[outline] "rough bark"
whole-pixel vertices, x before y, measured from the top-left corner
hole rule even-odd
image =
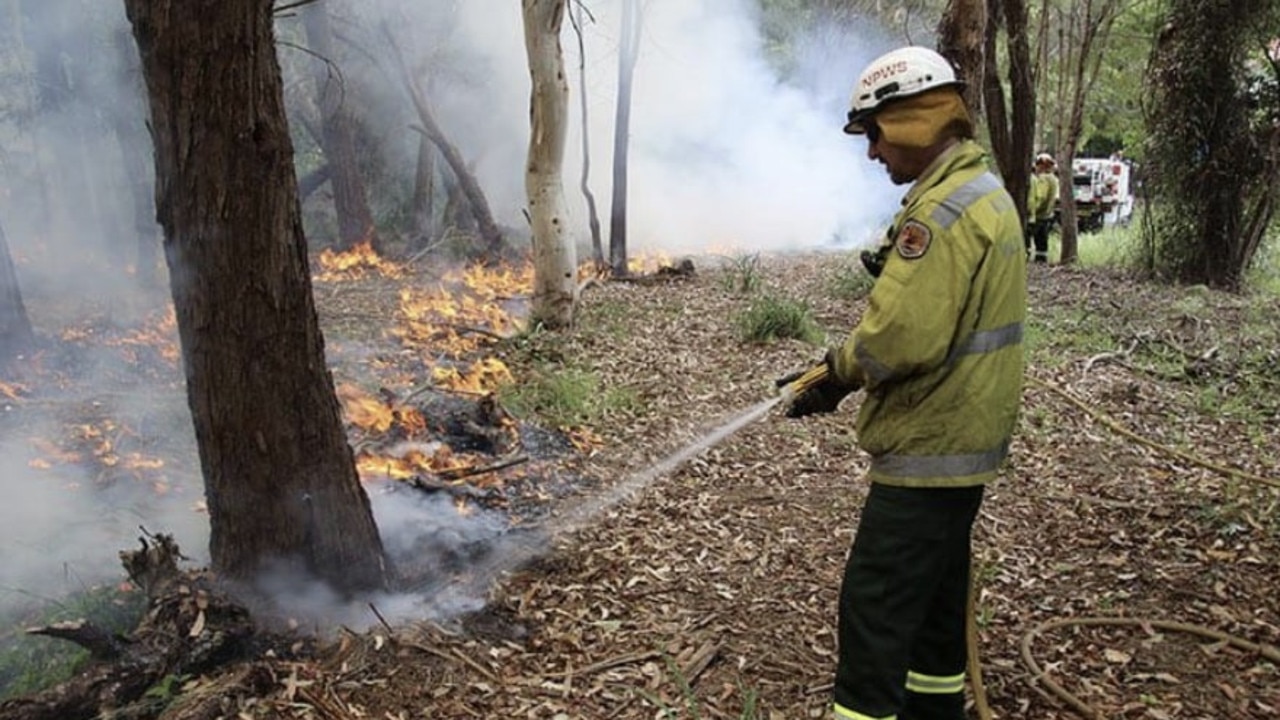
[[[2,225],[0,225],[0,363],[6,362],[30,346],[33,340],[33,332],[26,312],[7,240]]]
[[[996,0],[989,9],[985,31],[984,78],[984,105],[992,150],[1005,185],[1014,199],[1019,216],[1025,224],[1027,217],[1027,198],[1034,139],[1035,101],[1029,45],[1027,38],[1027,15],[1025,0]],[[1007,105],[998,61],[1000,39],[1003,35],[1009,60],[1007,71],[1010,93]]]
[[[627,246],[627,208],[630,111],[634,70],[638,57],[641,16],[638,0],[623,0],[618,65],[618,84],[615,111],[615,133],[613,147],[612,194],[610,229],[610,265],[615,276],[628,275]]]
[[[349,250],[357,245],[367,243],[377,252],[381,249],[358,164],[353,118],[349,108],[345,86],[333,62],[335,56],[333,34],[326,4],[317,2],[306,6],[302,10],[308,45],[316,56],[313,60],[318,106],[320,113],[321,146],[330,169],[330,180],[339,230],[338,249]]]
[[[531,130],[525,174],[527,201],[532,227],[532,244],[535,275],[531,319],[551,329],[567,327],[573,323],[577,290],[575,250],[566,233],[562,173],[568,117],[568,91],[560,37],[567,0],[523,0],[524,34],[531,80]]]
[[[984,59],[990,52],[984,41],[989,24],[986,0],[949,0],[938,25],[937,51],[957,67],[958,78],[965,83],[963,94],[966,105],[974,119],[980,116],[983,103],[983,91],[986,83]]]
[[[166,255],[211,524],[210,550],[214,569],[232,578],[252,580],[262,571],[281,566],[306,571],[345,591],[384,587],[387,575],[381,542],[343,430],[314,305],[272,26],[272,0],[126,0],[125,5],[140,52],[148,92],[155,155],[158,218],[164,230]]]

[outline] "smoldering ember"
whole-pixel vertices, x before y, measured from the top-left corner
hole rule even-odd
[[[1274,311],[1280,286],[1280,4],[1244,3],[1226,13],[1191,0],[1152,4],[689,0],[589,2],[18,0],[0,3],[0,719],[7,720],[578,718],[1271,718],[1280,716],[1280,326]]]

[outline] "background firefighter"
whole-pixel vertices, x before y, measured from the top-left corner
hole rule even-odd
[[[1035,161],[1029,189],[1027,251],[1035,262],[1048,263],[1049,234],[1054,221],[1056,204],[1060,188],[1057,173],[1056,163],[1051,155],[1042,152]]]
[[[839,658],[834,689],[836,716],[852,720],[963,718],[966,602],[969,583],[971,529],[986,483],[994,479],[1006,455],[1017,412],[1023,372],[1022,329],[1027,305],[1023,232],[1012,198],[988,168],[985,152],[972,140],[973,128],[958,91],[954,70],[941,55],[924,48],[906,47],[881,56],[863,71],[856,85],[845,132],[868,138],[868,156],[883,163],[895,184],[913,183],[889,233],[894,242],[869,298],[868,310],[843,344],[828,351],[824,364],[793,385],[789,416],[832,411],[852,390],[866,388],[857,423],[859,443],[871,456],[869,491],[842,582],[839,609]]]

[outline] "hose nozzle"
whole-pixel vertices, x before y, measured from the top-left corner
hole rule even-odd
[[[823,362],[800,374],[793,379],[789,379],[781,385],[780,393],[784,401],[789,402],[799,395],[826,379],[829,372],[828,364]]]

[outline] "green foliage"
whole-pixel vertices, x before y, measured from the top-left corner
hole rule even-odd
[[[744,294],[750,294],[759,290],[763,282],[761,267],[760,254],[742,254],[736,255],[730,259],[730,264],[722,278],[722,284],[725,290],[729,292]]]
[[[735,322],[740,338],[747,342],[766,343],[781,339],[792,338],[816,345],[821,343],[825,336],[813,318],[811,310],[806,303],[771,294],[764,294],[754,298],[747,310],[737,317]]]
[[[607,413],[614,411],[635,411],[642,404],[633,389],[622,387],[602,388],[598,374],[591,371],[544,362],[532,375],[522,378],[520,382],[504,386],[499,392],[500,402],[518,416],[525,417],[536,416],[557,427],[571,427],[591,424]]]
[[[1167,0],[1169,25],[1158,40],[1147,77],[1147,125],[1149,138],[1144,176],[1146,192],[1157,201],[1145,215],[1143,261],[1150,272],[1182,282],[1238,289],[1277,207],[1273,185],[1280,181],[1280,167],[1267,159],[1280,111],[1280,91],[1268,91],[1276,85],[1278,66],[1263,60],[1258,28],[1275,27],[1277,11],[1267,0]]]
[[[5,618],[5,631],[0,634],[0,699],[38,692],[68,678],[80,669],[89,658],[88,652],[68,641],[25,634],[23,627],[43,626],[82,618],[109,632],[123,633],[132,630],[145,609],[145,595],[135,590],[126,591],[113,586],[89,589],[58,602],[52,602],[30,618]]]
[[[1138,228],[1132,224],[1127,226],[1107,226],[1098,232],[1082,234],[1078,239],[1078,263],[1085,267],[1128,267],[1135,264],[1140,241]],[[1057,251],[1051,248],[1051,257],[1057,256]]]
[[[169,674],[144,692],[143,698],[151,705],[151,709],[157,713],[170,705],[181,692],[183,686],[192,676],[184,674],[179,675]]]

